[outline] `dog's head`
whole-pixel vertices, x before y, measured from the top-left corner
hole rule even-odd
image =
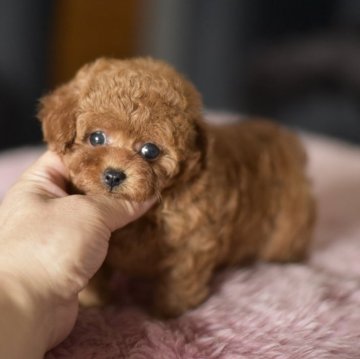
[[[191,84],[165,63],[149,59],[118,60],[110,59],[99,59],[93,63],[85,66],[78,72],[74,79],[43,98],[40,103],[39,117],[42,122],[44,136],[50,148],[60,154],[68,168],[72,182],[79,191],[86,193],[107,193],[113,196],[138,201],[160,194],[163,189],[185,181],[189,181],[201,172],[205,162],[206,142],[204,125],[202,121],[202,108],[200,96]]]

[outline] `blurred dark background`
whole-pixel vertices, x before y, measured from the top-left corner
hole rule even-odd
[[[0,149],[42,142],[40,127],[36,119],[36,108],[39,97],[55,86],[71,78],[81,65],[100,56],[127,57],[141,55],[149,55],[167,60],[184,73],[195,83],[203,95],[207,109],[221,110],[272,117],[287,125],[360,143],[360,0],[304,0],[300,1],[276,0],[124,0],[89,1],[85,0],[0,0],[0,117],[2,132]]]

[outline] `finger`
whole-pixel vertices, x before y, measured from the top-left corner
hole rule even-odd
[[[55,152],[47,151],[30,167],[25,171],[18,182],[14,187],[19,188],[24,192],[33,193],[50,198],[68,196],[65,189],[69,176],[67,171],[59,156]]]
[[[144,202],[132,202],[124,200],[114,199],[102,196],[83,196],[83,200],[90,201],[95,208],[98,214],[100,221],[112,232],[119,228],[123,227],[127,224],[139,218],[151,208],[156,203],[156,199],[154,198]]]

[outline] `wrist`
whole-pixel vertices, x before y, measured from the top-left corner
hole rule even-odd
[[[43,306],[42,300],[36,296],[20,279],[9,273],[0,271],[1,284],[0,299],[1,322],[0,325],[0,357],[23,358],[42,358],[48,348],[48,344],[51,340],[52,335],[51,324],[51,319],[48,312]]]

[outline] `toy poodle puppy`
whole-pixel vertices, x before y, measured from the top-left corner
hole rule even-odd
[[[123,271],[129,275],[154,278],[154,304],[158,313],[167,316],[176,316],[204,301],[209,294],[209,282],[216,268],[256,260],[279,261],[283,262],[301,260],[307,252],[314,222],[314,203],[309,182],[305,174],[306,155],[297,137],[287,130],[267,121],[247,121],[234,125],[212,126],[204,122],[200,95],[192,84],[165,63],[148,58],[137,58],[128,60],[100,59],[83,67],[70,82],[60,87],[42,99],[39,114],[45,138],[50,148],[59,154],[68,168],[74,192],[86,194],[103,194],[117,200],[143,201],[155,196],[159,199],[156,205],[142,218],[113,233],[105,266]],[[104,291],[104,280],[99,273],[89,288],[94,291]]]

